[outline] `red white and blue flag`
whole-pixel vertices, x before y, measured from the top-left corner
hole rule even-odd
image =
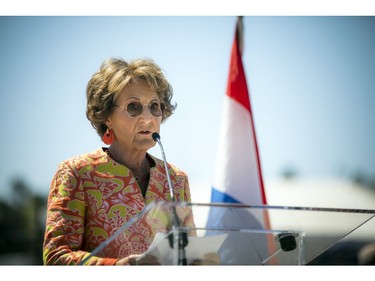
[[[253,117],[245,74],[242,61],[242,51],[243,41],[242,34],[243,30],[242,17],[238,17],[236,28],[235,37],[232,47],[231,54],[229,75],[226,94],[224,98],[224,109],[218,147],[218,157],[216,163],[216,167],[211,195],[211,202],[223,202],[240,203],[248,205],[258,205],[267,203],[263,182],[260,162]]]
[[[215,174],[211,194],[211,206],[206,226],[209,235],[220,229],[238,229],[238,231],[230,232],[218,252],[224,264],[263,264],[269,255],[268,238],[262,231],[268,228],[269,223],[267,213],[263,209],[249,210],[241,208],[232,208],[224,204],[213,204],[217,203],[238,203],[244,205],[267,205],[262,176],[253,118],[246,78],[242,61],[243,32],[242,17],[238,17],[234,41],[232,47],[231,53],[229,75],[226,94],[224,98],[224,109],[219,140]],[[245,229],[250,231],[241,231]]]

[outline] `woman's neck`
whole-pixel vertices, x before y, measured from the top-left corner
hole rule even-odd
[[[117,162],[127,167],[132,171],[135,176],[140,177],[146,173],[150,169],[150,165],[146,157],[146,151],[124,151],[124,150],[113,145],[112,145],[108,148],[108,152],[111,158]]]

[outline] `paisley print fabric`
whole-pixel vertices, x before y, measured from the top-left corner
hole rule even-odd
[[[43,248],[43,258],[44,264],[78,264],[125,223],[141,212],[149,203],[160,200],[170,201],[171,197],[163,161],[147,154],[148,159],[156,164],[150,169],[150,178],[148,188],[144,198],[142,195],[141,190],[132,173],[127,167],[116,162],[105,152],[106,148],[100,148],[90,153],[83,154],[67,160],[60,164],[52,181],[48,198],[46,226]],[[165,227],[165,216],[160,215],[152,217],[152,224],[146,219],[138,221],[130,227],[99,254],[88,259],[85,264],[92,265],[110,265],[115,264],[117,260],[132,254],[139,254],[145,252],[151,243],[156,232]],[[168,167],[175,195],[177,201],[191,201],[191,197],[187,175],[176,167],[169,164]],[[194,227],[192,214],[180,214],[183,218],[183,224],[189,226]]]

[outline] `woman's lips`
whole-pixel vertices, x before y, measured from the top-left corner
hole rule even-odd
[[[145,130],[141,130],[143,131],[139,131],[138,134],[144,135],[148,135],[151,134],[151,131]]]

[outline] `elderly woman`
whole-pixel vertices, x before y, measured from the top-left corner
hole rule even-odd
[[[48,201],[46,227],[43,248],[43,264],[76,264],[101,265],[132,264],[136,258],[139,264],[157,263],[157,261],[141,254],[147,250],[156,232],[146,223],[142,222],[135,224],[124,232],[116,243],[109,244],[101,253],[90,257],[90,253],[118,230],[122,226],[142,211],[147,205],[157,200],[171,201],[171,196],[163,161],[146,152],[156,144],[151,135],[160,131],[160,126],[173,112],[176,106],[172,104],[172,88],[158,66],[151,60],[136,60],[129,63],[121,59],[110,59],[103,63],[100,69],[92,77],[87,86],[87,104],[86,115],[104,143],[110,146],[100,148],[94,151],[76,156],[61,163],[51,183]],[[176,201],[191,201],[188,176],[175,166],[168,164],[169,173]],[[183,225],[194,226],[192,215],[187,215],[182,221]]]

